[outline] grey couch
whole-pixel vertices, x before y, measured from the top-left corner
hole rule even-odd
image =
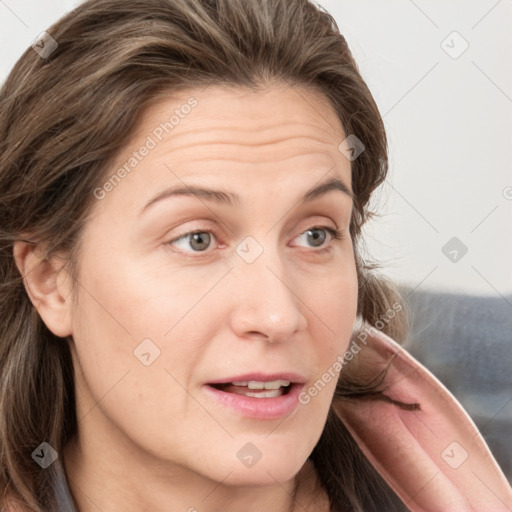
[[[454,395],[470,415],[486,441],[509,481],[512,482],[512,296],[502,297],[481,297],[442,293],[420,292],[401,289],[409,309],[411,330],[404,347],[433,373]]]

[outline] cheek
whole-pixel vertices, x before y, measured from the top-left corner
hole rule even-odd
[[[311,322],[324,334],[318,339],[323,339],[326,344],[325,351],[332,356],[333,350],[337,354],[345,348],[349,341],[356,317],[358,293],[357,275],[354,267],[347,265],[347,267],[338,272],[332,271],[329,277],[318,283],[313,283],[309,292],[305,295],[308,299],[307,304],[311,310],[310,314]]]
[[[213,271],[199,268],[187,272],[175,266],[163,268],[149,259],[145,261],[132,256],[125,251],[105,250],[103,254],[89,255],[81,271],[81,276],[83,303],[79,306],[89,314],[85,321],[97,330],[103,329],[121,334],[111,339],[121,349],[126,348],[127,338],[132,343],[140,342],[146,338],[165,339],[197,305],[201,299],[213,286],[218,278]]]
[[[164,294],[154,283],[138,280],[134,274],[129,278],[119,280],[115,272],[110,272],[108,281],[100,279],[100,272],[87,281],[88,293],[81,293],[79,320],[73,335],[77,353],[77,391],[83,420],[96,425],[114,425],[134,442],[155,456],[165,453],[180,453],[180,446],[190,446],[189,434],[197,429],[192,425],[202,425],[207,419],[205,413],[185,390],[190,387],[203,346],[209,338],[199,330],[204,328],[195,315],[195,324],[190,322],[186,313],[189,308],[185,294],[176,298],[171,294]],[[199,304],[196,310],[198,314],[205,315]],[[190,427],[186,430],[182,429],[185,422]]]
[[[301,404],[309,411],[315,410],[315,415],[319,418],[326,418],[340,373],[344,355],[349,345],[356,317],[358,290],[357,275],[354,266],[348,266],[343,271],[331,273],[330,278],[310,284],[307,303],[309,309],[308,316],[308,323],[311,333],[313,352],[310,359],[313,379],[302,392],[300,398]]]
[[[214,303],[208,294],[225,271],[219,268],[219,276],[198,269],[194,275],[177,270],[163,273],[156,266],[139,264],[133,259],[98,253],[85,256],[80,278],[79,299],[74,315],[73,336],[80,366],[93,400],[99,400],[113,385],[122,402],[147,404],[152,416],[163,409],[158,406],[159,397],[178,407],[183,400],[183,386],[187,387],[211,337],[212,321],[211,309]]]

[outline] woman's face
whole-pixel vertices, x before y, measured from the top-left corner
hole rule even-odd
[[[258,91],[213,86],[162,99],[145,113],[136,131],[95,194],[93,209],[84,232],[78,266],[77,303],[72,305],[72,349],[76,375],[79,436],[98,455],[114,460],[120,467],[157,469],[163,473],[177,466],[218,481],[241,485],[266,485],[292,478],[302,466],[322,434],[336,381],[321,378],[347,349],[356,314],[357,282],[349,225],[352,211],[350,161],[337,149],[346,136],[332,107],[316,92],[276,86]],[[235,381],[273,381],[280,377],[293,383],[288,395],[275,398],[245,397],[247,392],[259,395],[265,392],[238,385],[215,391],[208,383]],[[297,393],[304,393],[320,379],[317,394],[299,402]],[[174,187],[203,189],[199,193],[170,193]],[[317,189],[321,184],[338,179],[338,186]],[[342,239],[334,239],[330,230],[340,230]]]

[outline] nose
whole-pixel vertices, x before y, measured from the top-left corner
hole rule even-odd
[[[234,288],[232,297],[234,305],[231,318],[232,328],[236,335],[243,338],[267,338],[269,342],[280,342],[289,339],[298,332],[303,331],[307,328],[307,320],[303,313],[305,306],[299,294],[299,290],[294,289],[294,282],[289,276],[291,272],[286,272],[280,258],[270,255],[270,250],[265,249],[263,253],[257,260],[250,264],[243,261],[239,261],[231,276]]]

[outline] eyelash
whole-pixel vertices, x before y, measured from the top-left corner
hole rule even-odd
[[[342,231],[328,226],[313,226],[302,232],[299,236],[303,235],[309,231],[316,230],[326,230],[331,236],[333,241],[343,240],[345,237]],[[173,243],[198,233],[208,233],[213,234],[215,239],[217,238],[213,230],[200,228],[195,230],[187,232],[174,239],[169,241],[165,245],[172,246]],[[209,252],[207,248],[205,251],[183,251],[179,250],[176,252],[184,253],[186,257],[195,258],[200,257],[201,254],[205,254]],[[332,243],[321,249],[312,251],[318,254],[323,254],[329,252],[333,249]],[[190,252],[200,255],[198,256],[190,256]]]

